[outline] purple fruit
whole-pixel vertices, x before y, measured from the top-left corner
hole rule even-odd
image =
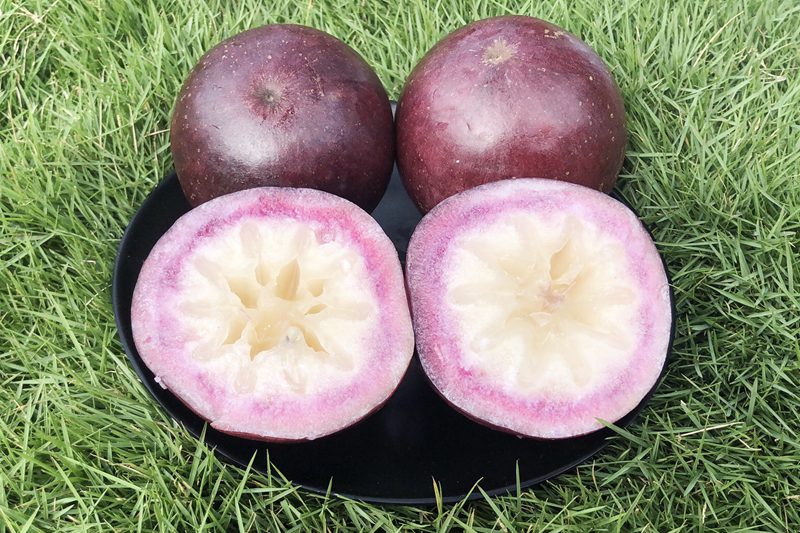
[[[175,168],[182,188],[191,205],[195,206],[221,195],[248,188],[263,186],[307,187],[326,191],[348,199],[369,211],[377,205],[386,189],[393,165],[394,137],[390,103],[381,82],[366,62],[343,42],[319,30],[297,25],[268,25],[244,32],[220,43],[202,57],[184,84],[174,108],[170,139]]]
[[[483,20],[467,25],[444,38],[423,58],[410,75],[398,104],[397,119],[398,165],[409,193],[423,211],[427,211],[445,198],[476,185],[504,178],[532,176],[568,181],[607,192],[614,186],[623,161],[627,135],[622,98],[609,70],[600,57],[585,43],[557,26],[538,19],[521,16],[506,16]]]

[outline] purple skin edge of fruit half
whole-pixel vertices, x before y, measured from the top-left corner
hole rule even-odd
[[[514,180],[504,180],[480,186],[453,196],[438,205],[422,220],[408,247],[406,267],[406,277],[419,356],[428,381],[440,397],[455,410],[479,424],[521,437],[548,440],[576,437],[594,432],[604,427],[600,424],[573,431],[558,418],[552,418],[568,429],[560,434],[543,434],[541,421],[537,421],[536,431],[523,431],[515,421],[507,419],[490,421],[460,405],[442,389],[443,383],[452,392],[453,375],[442,376],[436,373],[448,369],[435,362],[440,359],[460,361],[457,335],[441,308],[441,282],[424,279],[434,270],[447,268],[447,248],[463,227],[480,223],[485,215],[505,210],[504,199],[515,208],[523,206],[530,197],[543,192],[525,189],[530,185],[544,189],[541,202],[553,201],[546,196],[575,194],[585,197],[592,195],[596,201],[622,207],[635,219],[634,214],[623,204],[605,195],[581,186],[545,179],[521,178]],[[649,280],[647,287],[658,290],[659,294],[647,294],[658,301],[645,304],[654,319],[651,337],[643,344],[642,338],[636,339],[648,352],[643,355],[637,352],[625,371],[635,368],[631,375],[644,378],[634,384],[640,395],[625,399],[623,409],[605,420],[612,424],[633,410],[658,382],[664,367],[671,337],[673,317],[668,281],[663,263],[647,231],[636,218],[638,226],[632,224],[630,230],[639,233],[641,241],[636,243],[634,253],[644,254],[641,268]],[[506,414],[514,412],[507,405],[521,405],[519,399],[501,392],[497,394],[499,404],[488,404]],[[608,405],[614,406],[621,385],[617,383],[609,396]],[[539,408],[548,408],[547,399],[535,398]],[[468,213],[479,222],[471,222],[463,217]],[[482,385],[480,379],[476,379],[470,387]],[[583,399],[575,405],[583,410]],[[431,257],[436,257],[436,266],[429,268],[433,263]],[[539,415],[534,411],[524,411],[529,415]],[[542,420],[547,420],[549,415],[542,415]],[[431,356],[436,351],[441,355]],[[571,412],[567,406],[566,415]]]
[[[190,205],[195,206],[221,195],[252,187],[275,186],[316,188],[346,198],[368,211],[374,209],[385,192],[393,168],[395,147],[392,111],[387,94],[376,74],[360,56],[343,42],[324,32],[303,26],[287,24],[274,24],[248,30],[221,42],[202,57],[186,79],[175,103],[170,128],[171,149],[178,179]]]
[[[197,416],[205,420],[215,430],[231,436],[275,444],[307,442],[321,438],[328,435],[323,435],[314,439],[304,438],[290,439],[292,438],[280,438],[261,435],[246,432],[230,431],[221,430],[214,427],[213,423],[204,418],[202,414],[194,409],[190,403],[174,391],[170,390],[173,396],[177,399],[188,409]],[[387,403],[399,386],[403,378],[397,384],[384,401],[378,404],[372,409],[359,418],[353,419],[352,423],[339,429],[336,432],[345,430],[353,427],[361,423],[378,411]],[[159,385],[166,390],[170,389],[161,385]]]
[[[310,439],[306,438],[294,439],[278,438],[259,435],[245,432],[225,431],[220,431],[226,434],[233,436],[238,437],[265,442],[278,443],[289,443],[308,442],[317,439]],[[351,423],[339,429],[335,433],[352,428],[363,422],[384,407],[394,394],[408,372],[408,368],[401,379],[384,400],[362,416],[354,419]],[[334,433],[327,434],[316,438],[322,438]],[[178,398],[185,406],[186,404],[179,396]],[[187,405],[190,410],[192,408]]]
[[[355,204],[331,194],[311,189],[265,187],[246,190],[215,199],[192,210],[178,220],[156,244],[143,265],[134,293],[131,313],[134,341],[142,361],[157,377],[156,381],[213,428],[223,433],[269,442],[296,442],[315,439],[334,433],[358,423],[383,406],[399,385],[408,368],[413,354],[414,340],[403,275],[396,249],[375,221]],[[325,391],[316,397],[286,400],[278,407],[272,404],[259,407],[261,414],[274,408],[281,413],[278,426],[282,429],[292,427],[294,408],[298,420],[317,421],[328,425],[323,432],[294,437],[279,432],[250,431],[250,427],[220,427],[220,417],[209,416],[209,412],[232,406],[240,410],[232,420],[245,419],[260,405],[258,398],[245,398],[215,382],[186,351],[176,312],[169,310],[169,305],[180,293],[180,270],[200,240],[241,221],[261,217],[300,220],[345,233],[349,243],[357,248],[366,262],[369,282],[380,305],[378,321],[366,345],[369,359],[353,380],[331,392]],[[334,405],[339,411],[325,412],[324,405]],[[298,422],[298,429],[308,427]]]
[[[425,55],[409,76],[399,99],[396,118],[397,162],[407,190],[420,209],[425,213],[443,199],[471,187],[499,179],[532,176],[573,182],[606,192],[614,187],[623,162],[627,135],[623,100],[611,72],[599,56],[583,41],[551,23],[525,16],[502,16],[478,21],[463,27],[445,37]]]

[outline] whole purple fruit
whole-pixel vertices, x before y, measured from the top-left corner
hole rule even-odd
[[[195,206],[221,195],[258,186],[306,187],[323,190],[345,198],[370,211],[377,205],[384,193],[391,173],[394,156],[394,136],[391,107],[386,93],[376,74],[358,54],[341,41],[326,33],[304,26],[275,24],[249,30],[223,41],[204,55],[185,81],[174,108],[170,133],[171,149],[178,178],[190,205]]]
[[[610,72],[600,57],[584,42],[553,24],[526,16],[504,16],[474,22],[448,35],[429,51],[409,76],[398,104],[396,121],[398,166],[410,195],[424,212],[444,199],[466,189],[488,182],[511,177],[531,176],[564,180],[607,192],[614,186],[623,161],[627,137],[622,96]]]

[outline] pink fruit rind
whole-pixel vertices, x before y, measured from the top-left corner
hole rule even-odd
[[[447,199],[433,209],[419,224],[408,247],[406,270],[412,305],[412,315],[420,360],[433,385],[444,398],[459,410],[496,428],[520,435],[543,438],[560,438],[584,434],[603,427],[599,419],[613,423],[632,410],[656,383],[664,364],[670,337],[672,314],[668,282],[662,261],[647,231],[629,209],[609,196],[585,187],[547,179],[524,178],[496,182],[473,188]],[[445,280],[449,270],[449,245],[460,232],[491,223],[499,216],[514,210],[530,210],[540,214],[573,212],[620,239],[625,251],[627,266],[643,298],[637,326],[641,330],[631,363],[613,380],[574,401],[558,401],[542,396],[529,396],[504,391],[481,376],[479,370],[464,368],[461,364],[461,342],[457,320],[445,305]]]
[[[374,219],[351,202],[318,190],[265,187],[233,193],[204,203],[179,219],[156,244],[142,267],[133,296],[132,311],[132,330],[137,351],[159,382],[219,431],[267,440],[293,440],[312,439],[337,431],[358,421],[388,399],[404,375],[413,353],[414,339],[402,272],[394,246]],[[370,356],[359,372],[346,384],[317,395],[306,397],[260,399],[256,393],[238,394],[208,374],[186,349],[186,338],[177,315],[181,271],[197,245],[227,226],[252,218],[263,224],[285,218],[308,222],[319,234],[332,235],[339,241],[353,246],[364,259],[369,282],[379,304],[378,326],[367,343]]]

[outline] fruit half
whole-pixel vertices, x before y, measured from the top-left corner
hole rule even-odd
[[[331,194],[315,190],[268,187],[237,192],[209,201],[182,216],[154,247],[141,269],[132,300],[132,327],[136,349],[157,380],[219,431],[258,439],[288,441],[318,438],[351,425],[383,404],[398,385],[407,368],[415,346],[400,263],[395,248],[375,220],[357,206]]]
[[[648,233],[633,212],[615,199],[589,188],[548,179],[503,180],[470,189],[442,202],[423,218],[412,237],[407,254],[407,272],[418,351],[424,369],[438,392],[454,407],[481,423],[523,436],[553,438],[577,436],[603,427],[602,421],[615,422],[635,408],[656,383],[663,367],[671,336],[672,309],[669,286],[663,263]]]

